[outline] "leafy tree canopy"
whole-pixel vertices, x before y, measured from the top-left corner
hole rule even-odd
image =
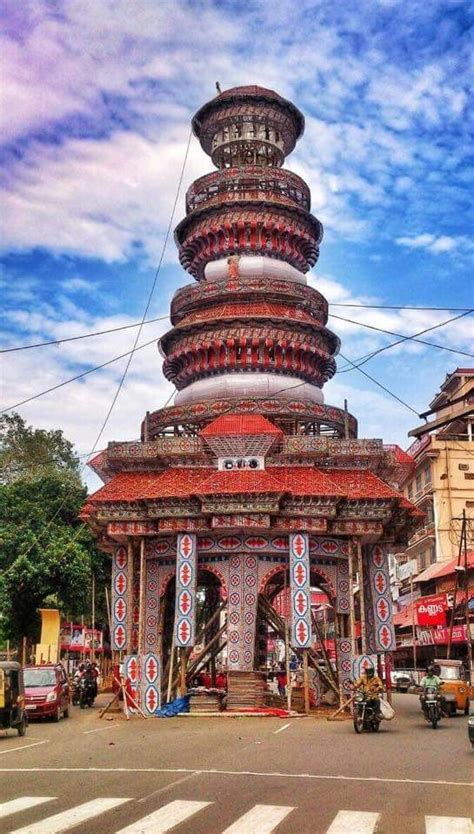
[[[16,412],[0,416],[0,483],[10,483],[20,479],[33,479],[59,470],[75,475],[79,480],[79,463],[71,442],[65,439],[62,430],[50,430],[36,429],[27,425],[25,420]]]
[[[36,643],[38,636],[38,609],[42,607],[58,607],[64,615],[75,617],[85,614],[88,621],[92,573],[96,576],[97,598],[97,621],[104,620],[104,606],[103,593],[109,569],[108,557],[97,550],[91,532],[81,524],[78,515],[86,499],[86,490],[80,480],[77,462],[72,446],[59,431],[46,432],[28,427],[17,414],[3,422],[2,455],[6,454],[7,470],[0,485],[0,593],[1,629],[5,637],[15,641],[26,635]],[[28,461],[31,450],[31,467]]]

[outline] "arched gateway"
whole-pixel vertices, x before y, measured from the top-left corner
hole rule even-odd
[[[217,653],[227,657],[230,697],[241,674],[256,674],[262,658],[262,620],[276,627],[266,590],[277,575],[285,576],[291,599],[290,643],[294,651],[309,651],[314,639],[311,611],[312,574],[322,581],[334,608],[340,688],[350,673],[351,656],[360,652],[385,653],[394,648],[387,556],[388,547],[406,541],[420,514],[396,489],[398,479],[411,460],[379,440],[357,440],[357,422],[348,412],[324,403],[322,388],[335,372],[339,340],[327,327],[328,304],[321,294],[306,283],[306,273],[317,261],[323,226],[310,212],[310,192],[305,182],[281,166],[304,131],[304,118],[294,105],[271,90],[253,86],[227,90],[202,107],[193,119],[193,131],[218,169],[192,183],[186,198],[186,215],[175,231],[181,264],[197,280],[177,290],[171,305],[171,329],[160,340],[165,375],[177,388],[174,405],[146,415],[140,442],[112,443],[91,464],[107,483],[89,498],[82,515],[112,558],[112,640],[114,652],[139,656],[132,668],[142,670],[141,703],[152,710],[160,687],[169,694],[177,688],[170,658],[181,655],[181,687],[202,662],[211,666]],[[352,588],[356,570],[363,580],[360,595],[361,640],[355,636]],[[156,679],[155,667],[161,668],[161,681]]]

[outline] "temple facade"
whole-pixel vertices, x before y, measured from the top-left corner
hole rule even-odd
[[[140,442],[112,443],[91,464],[106,484],[88,499],[82,515],[112,559],[112,649],[127,656],[127,668],[143,707],[153,713],[162,694],[169,697],[200,664],[211,664],[216,655],[226,658],[230,707],[258,703],[260,688],[248,684],[265,662],[268,625],[277,633],[283,624],[272,613],[272,599],[287,587],[291,601],[291,621],[287,641],[296,653],[312,652],[311,587],[323,588],[334,611],[337,669],[335,692],[344,694],[355,657],[388,653],[395,649],[387,552],[407,542],[422,515],[397,489],[411,462],[397,447],[386,447],[379,439],[357,439],[357,420],[346,411],[324,403],[323,386],[335,373],[339,339],[327,326],[328,304],[322,294],[307,284],[306,274],[316,264],[324,229],[310,211],[310,190],[302,179],[281,166],[304,131],[304,117],[293,104],[272,91],[254,86],[228,89],[203,106],[193,118],[193,132],[217,169],[193,183],[186,194],[186,215],[174,233],[181,263],[194,280],[177,290],[171,304],[171,329],[159,340],[164,375],[177,387],[173,405],[145,415]],[[352,589],[357,576],[360,586],[357,612]]]

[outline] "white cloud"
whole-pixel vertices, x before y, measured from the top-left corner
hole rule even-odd
[[[474,243],[464,236],[454,236],[442,235],[438,236],[428,233],[424,233],[414,236],[402,236],[395,239],[395,241],[398,245],[412,249],[424,249],[433,254],[442,254],[452,252],[456,250],[469,250],[474,247]]]

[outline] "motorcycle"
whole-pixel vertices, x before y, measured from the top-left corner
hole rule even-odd
[[[424,716],[427,722],[431,723],[433,729],[436,729],[438,723],[442,716],[442,710],[441,697],[438,688],[434,686],[433,687],[427,686],[421,697],[421,703]]]
[[[353,721],[355,731],[358,735],[365,730],[374,732],[378,732],[382,718],[371,698],[370,700],[364,692],[358,691],[355,696],[354,702]]]
[[[95,687],[93,683],[85,678],[81,678],[78,684],[79,690],[79,705],[82,710],[86,707],[92,707],[95,699]]]

